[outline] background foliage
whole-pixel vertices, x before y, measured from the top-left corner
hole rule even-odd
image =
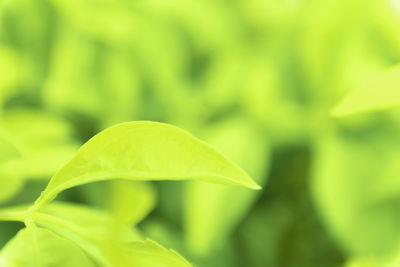
[[[244,169],[264,189],[260,191],[198,182],[174,182],[140,183],[100,182],[65,191],[57,199],[86,204],[110,211],[118,218],[136,225],[142,234],[178,251],[196,266],[395,266],[400,257],[400,163],[400,113],[396,107],[400,104],[400,2],[396,0],[230,0],[118,0],[1,0],[0,8],[0,137],[0,207],[28,203],[36,199],[54,173],[73,156],[79,147],[97,132],[117,123],[134,120],[151,120],[170,123],[187,130],[215,147]],[[0,248],[24,225],[17,223],[0,222]],[[141,203],[135,209],[131,203]]]

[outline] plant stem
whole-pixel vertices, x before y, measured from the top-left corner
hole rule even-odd
[[[80,228],[73,224],[65,220],[58,217],[43,213],[37,212],[33,212],[31,218],[35,221],[40,224],[42,222],[48,223],[60,226],[75,233],[82,235],[83,235],[87,234],[83,232]]]
[[[7,212],[0,212],[0,221],[18,221],[23,222],[29,217],[29,213],[26,211],[21,211],[9,212],[5,211]]]
[[[53,224],[58,225],[69,230],[79,234],[86,234],[80,229],[73,224],[69,223],[69,222],[58,217],[43,213],[38,212],[34,212],[27,210],[22,211],[10,211],[0,212],[0,221],[13,221],[26,222],[31,220],[33,222],[44,222]]]

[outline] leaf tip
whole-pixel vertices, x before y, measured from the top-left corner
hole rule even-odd
[[[255,190],[261,190],[262,188],[261,186],[256,183],[256,182],[253,181],[246,186],[249,188]]]

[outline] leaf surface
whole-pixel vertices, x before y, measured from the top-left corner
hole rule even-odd
[[[113,218],[109,213],[81,205],[59,202],[54,202],[42,208],[40,214],[34,218],[39,225],[51,230],[63,237],[72,241],[94,259],[98,264],[105,265],[110,261],[102,251],[103,247],[112,241],[121,244],[137,241],[143,239],[139,233],[134,229],[120,223]],[[45,215],[50,215],[50,217]]]
[[[180,180],[191,179],[224,184],[239,185],[254,189],[260,188],[245,172],[214,149],[181,129],[165,124],[153,122],[129,122],[114,126],[103,131],[84,144],[72,160],[68,163],[53,177],[45,190],[35,204],[38,207],[52,200],[63,190],[76,186],[92,182],[111,179],[146,180]]]
[[[40,216],[35,217],[38,224],[50,229],[61,236],[72,241],[95,260],[98,264],[108,266],[137,266],[150,267],[155,266],[160,267],[191,266],[185,259],[173,250],[168,250],[155,242],[150,240],[142,241],[142,237],[133,229],[127,226],[120,224],[109,214],[82,206],[58,202],[54,202],[44,207],[41,212],[45,214],[53,215],[63,220],[61,224],[56,220],[51,222],[52,218]]]
[[[60,237],[49,230],[37,227],[23,228],[4,248],[1,252],[0,257],[0,267],[19,267],[23,266],[30,267],[49,267],[58,266],[62,267],[91,266],[95,266],[82,250],[70,241]]]
[[[139,241],[131,243],[125,250],[127,256],[127,260],[128,266],[154,267],[189,267],[192,265],[183,258],[183,257],[173,250],[169,250],[160,245],[154,241],[148,239],[145,241]]]

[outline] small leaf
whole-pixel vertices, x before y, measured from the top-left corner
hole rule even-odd
[[[193,266],[188,262],[183,257],[173,250],[169,250],[163,247],[154,241],[148,239],[143,242],[139,241],[131,243],[128,247],[125,248],[126,258],[127,261],[124,266],[156,267],[188,267]]]
[[[100,133],[84,144],[72,160],[68,163],[53,177],[45,190],[35,204],[36,208],[52,200],[63,190],[76,186],[92,182],[111,179],[148,180],[180,180],[191,179],[226,184],[239,185],[254,189],[260,188],[245,172],[207,144],[197,139],[181,129],[165,124],[153,122],[127,122],[107,129]]]
[[[332,112],[332,116],[343,116],[361,112],[376,111],[400,106],[400,66],[396,66],[372,77],[366,77],[364,81],[353,91],[348,94],[342,101]]]
[[[145,218],[156,205],[156,193],[154,189],[151,184],[144,182],[123,181],[117,180],[119,181],[114,181],[111,185],[111,208],[110,208],[114,218],[119,222],[129,225],[135,224],[139,222]]]
[[[51,267],[56,266],[65,267],[88,266],[95,266],[93,262],[85,255],[86,254],[70,241],[60,237],[46,229],[35,227],[29,227],[21,230],[3,249],[0,254],[0,267]]]

